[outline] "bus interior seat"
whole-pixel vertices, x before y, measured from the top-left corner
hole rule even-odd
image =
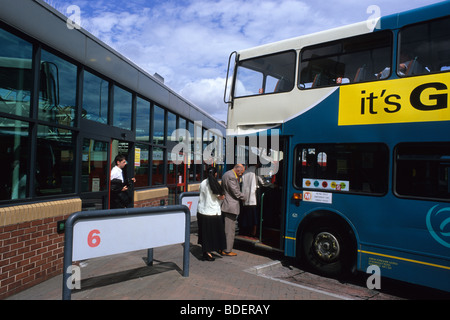
[[[366,78],[367,70],[367,66],[365,65],[361,66],[363,67],[358,68],[356,74],[354,78],[354,82],[360,82],[365,80]]]
[[[312,85],[312,88],[316,88],[316,87],[320,86],[321,82],[322,75],[323,74],[319,73],[315,75]]]
[[[408,66],[406,71],[405,75],[414,75],[426,73],[426,70],[422,64],[418,61],[418,57],[415,57]]]
[[[292,89],[292,85],[290,81],[284,78],[280,78],[282,79],[279,79],[275,87],[274,92],[287,92],[291,90]]]

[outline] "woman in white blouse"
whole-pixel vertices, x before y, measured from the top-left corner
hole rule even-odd
[[[207,170],[208,176],[200,185],[200,193],[197,211],[198,235],[198,243],[202,245],[203,259],[207,261],[215,261],[211,253],[213,251],[221,252],[226,247],[224,227],[221,212],[221,202],[224,198],[224,192],[222,187],[217,180],[217,168],[211,167]]]

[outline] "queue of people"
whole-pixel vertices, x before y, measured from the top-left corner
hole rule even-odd
[[[239,216],[241,228],[250,233],[255,238],[258,220],[256,206],[257,208],[257,187],[262,182],[257,173],[257,166],[251,166],[246,170],[242,164],[236,164],[232,169],[224,173],[222,177],[222,185],[217,180],[217,173],[216,168],[212,167],[208,168],[208,176],[200,185],[200,195],[197,210],[198,232],[198,242],[202,247],[204,261],[214,261],[213,250],[223,256],[235,256],[237,255],[233,250],[236,228],[236,222]],[[242,179],[242,189],[240,182]]]
[[[237,220],[239,215],[241,228],[254,237],[256,233],[258,219],[256,209],[257,202],[256,192],[261,180],[256,171],[258,166],[251,166],[246,170],[242,164],[236,164],[233,168],[223,174],[221,185],[217,179],[217,168],[209,167],[207,171],[207,177],[200,183],[199,198],[197,208],[198,242],[202,247],[202,258],[206,261],[214,261],[213,250],[223,256],[237,256],[233,249]],[[125,179],[123,171],[127,163],[125,156],[118,154],[114,160],[114,166],[111,171],[111,200],[110,205],[111,209],[128,207],[131,201],[128,191],[131,184],[136,182],[135,178]]]

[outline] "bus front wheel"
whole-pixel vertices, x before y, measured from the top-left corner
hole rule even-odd
[[[322,275],[330,277],[334,277],[343,275],[351,269],[351,261],[355,251],[351,238],[350,233],[345,227],[337,223],[323,223],[318,222],[310,225],[303,234],[302,242],[303,256],[307,264],[316,272]]]

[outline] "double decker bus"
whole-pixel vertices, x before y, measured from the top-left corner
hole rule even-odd
[[[299,258],[320,274],[331,276],[358,270],[365,272],[369,266],[378,265],[382,276],[450,292],[450,29],[450,1],[441,3],[331,30],[303,36],[232,53],[230,57],[224,98],[228,106],[228,135],[256,141],[255,137],[276,135],[277,143],[268,144],[267,155],[277,160],[270,187],[264,187],[260,200],[261,216],[258,241],[283,251],[286,256]],[[243,145],[248,155],[255,148]]]

